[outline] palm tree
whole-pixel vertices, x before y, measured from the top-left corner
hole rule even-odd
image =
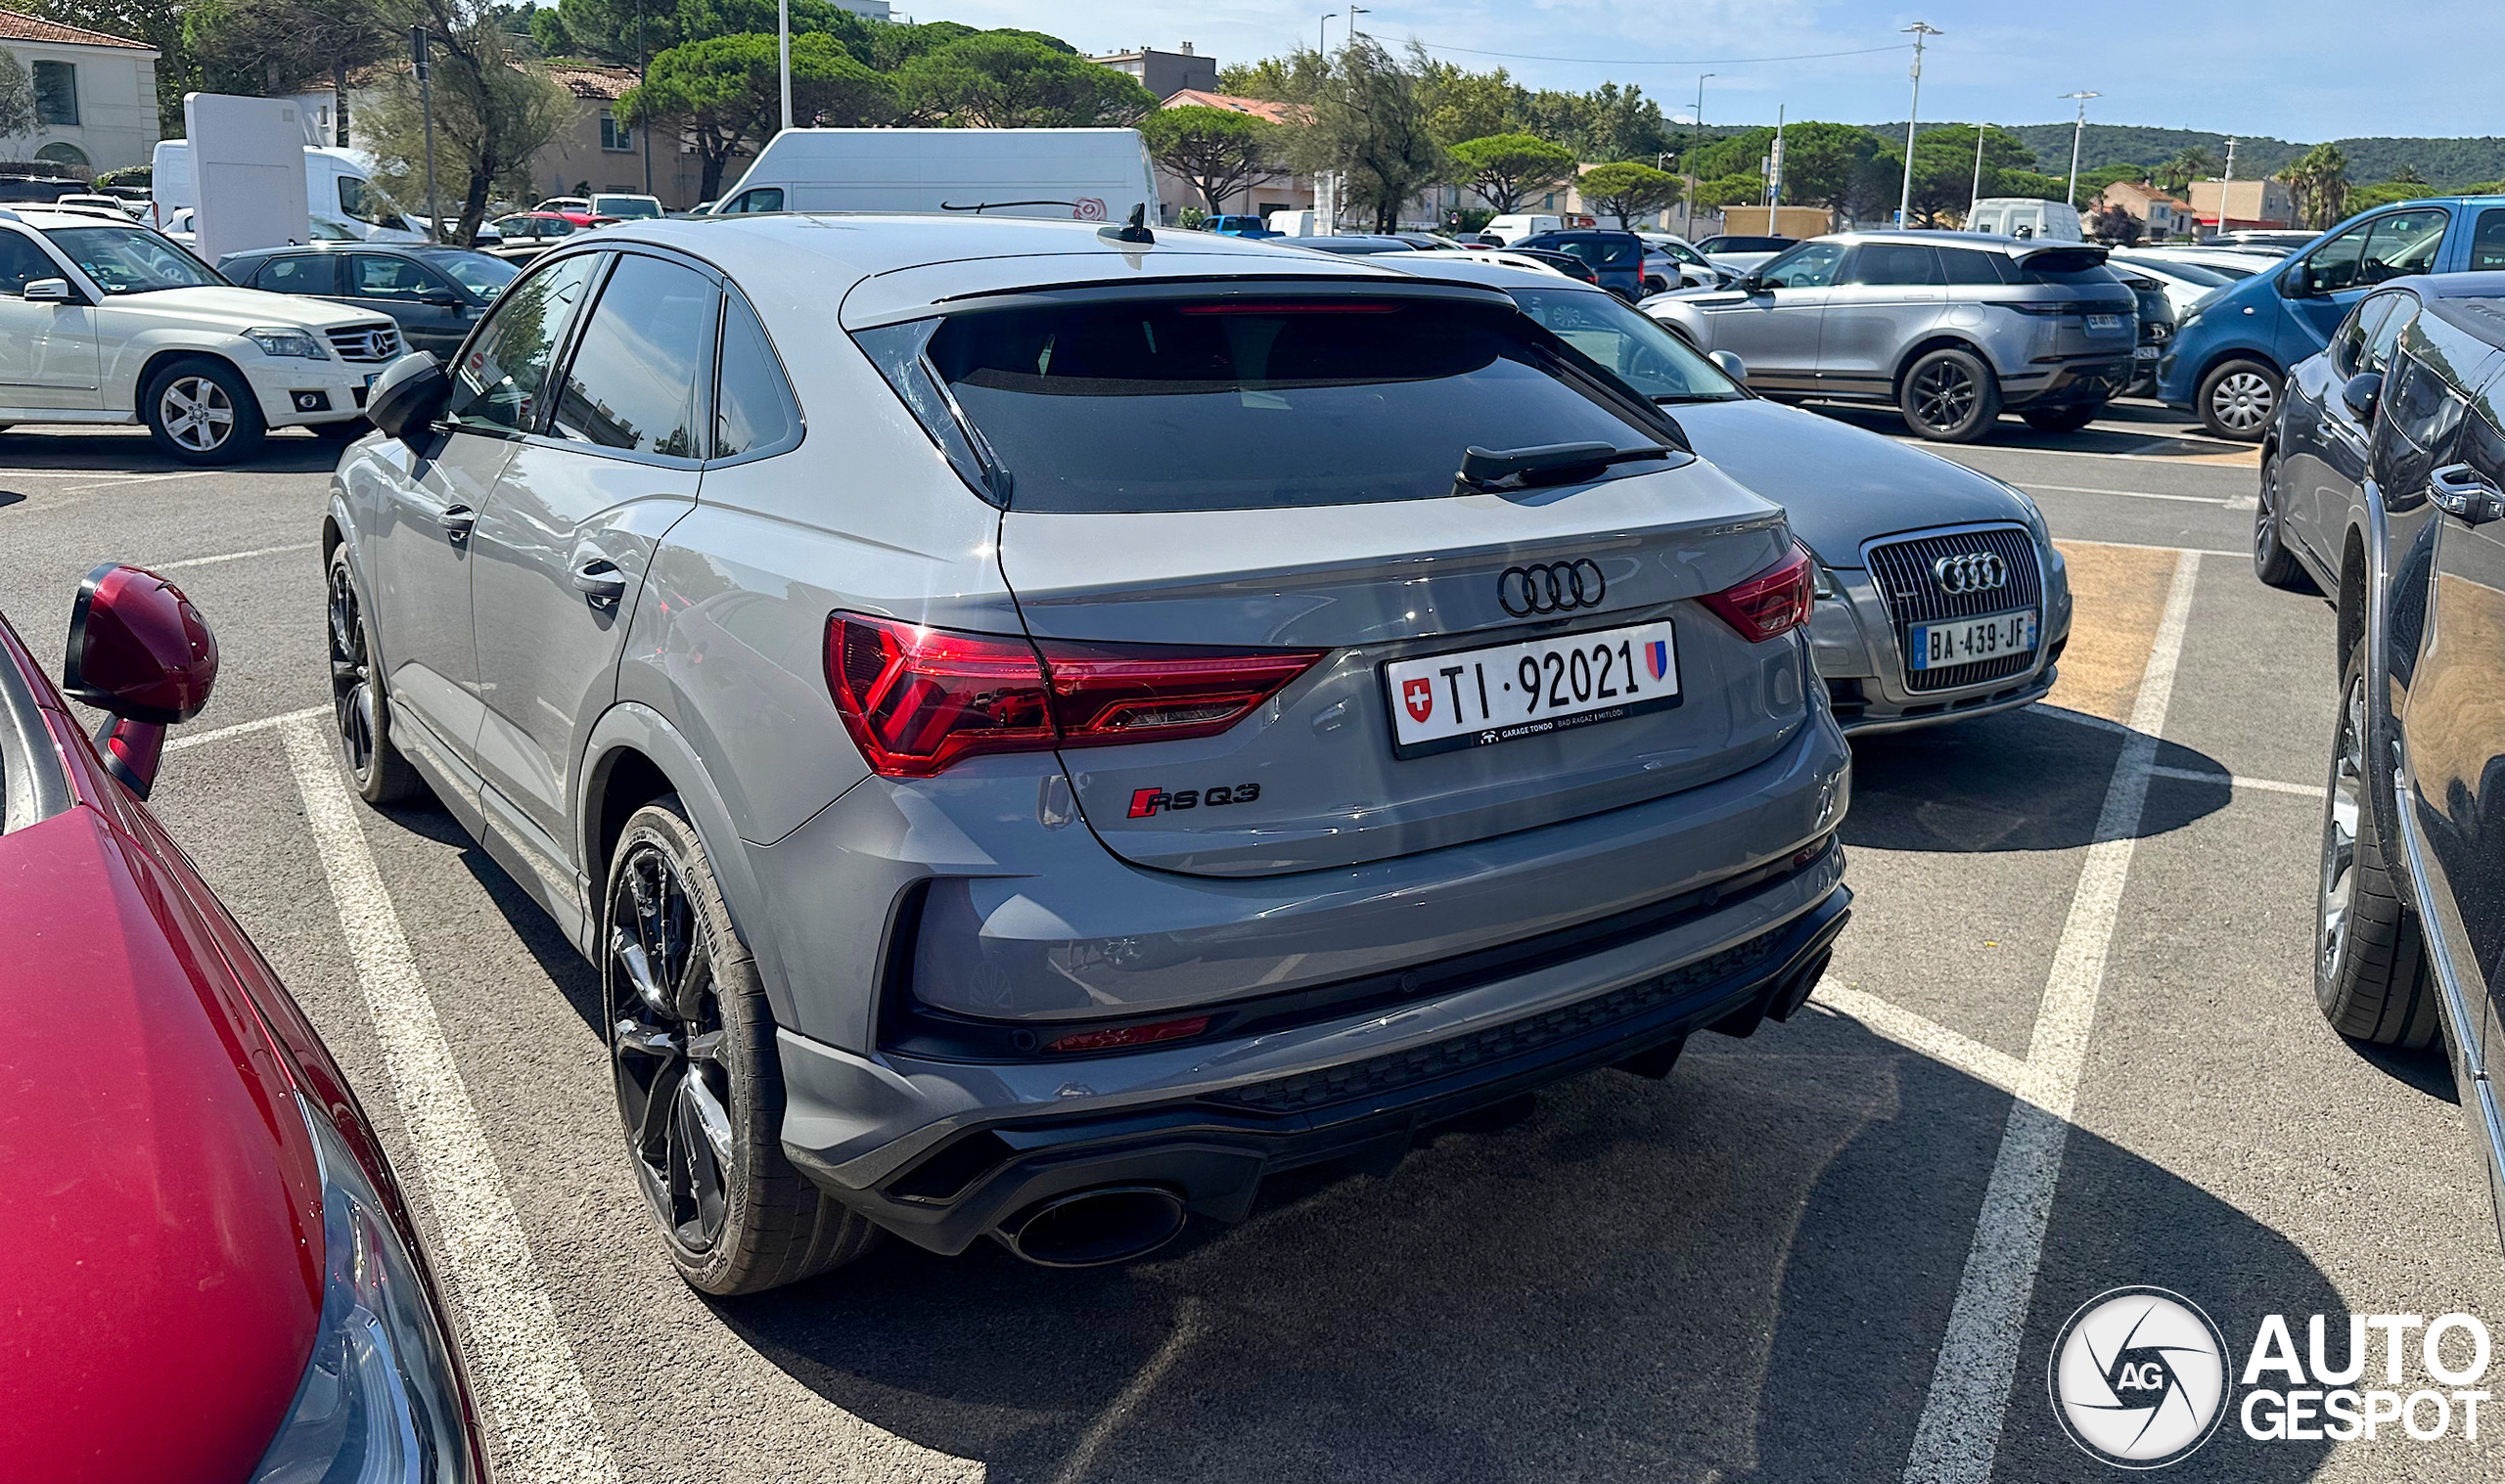
[[[2193,144],[2154,169],[2155,183],[2172,194],[2179,194],[2187,190],[2191,182],[2214,174],[2219,168],[2216,158],[2204,147]]]
[[[2313,147],[2279,175],[2295,197],[2302,224],[2320,230],[2342,219],[2349,188],[2346,157],[2335,144],[2325,143]]]

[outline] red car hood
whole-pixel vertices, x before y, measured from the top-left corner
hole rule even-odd
[[[112,803],[87,802],[0,837],[0,1021],[12,1028],[0,1041],[0,1449],[9,1476],[51,1481],[231,1481],[245,1476],[274,1436],[302,1375],[316,1328],[322,1292],[323,1231],[317,1159],[272,1036],[218,947],[219,931],[168,864],[140,846],[155,832],[134,817],[126,833]]]

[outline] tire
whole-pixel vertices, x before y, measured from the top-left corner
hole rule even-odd
[[[2055,432],[2069,432],[2083,428],[2103,411],[2106,404],[2100,402],[2050,408],[2027,409],[2021,412],[2020,417],[2029,427],[2042,431]]]
[[[2276,413],[2283,378],[2275,369],[2257,360],[2239,358],[2223,362],[2203,377],[2195,400],[2202,421],[2210,432],[2222,438],[2244,441],[2260,440]]]
[[[256,397],[243,376],[229,364],[207,356],[191,356],[169,362],[149,379],[141,393],[139,411],[159,448],[180,462],[202,466],[230,465],[250,458],[260,449],[267,430]]]
[[[877,1242],[880,1229],[825,1194],[791,1166],[780,1145],[784,1090],[772,1017],[754,961],[737,934],[704,848],[674,794],[639,809],[625,824],[610,861],[600,929],[604,1012],[618,1106],[630,1157],[669,1257],[689,1286],[718,1296],[757,1292],[799,1281],[857,1259]]]
[[[365,618],[344,543],[333,550],[327,565],[327,637],[334,700],[335,735],[341,742],[342,760],[361,798],[375,806],[405,801],[421,796],[427,786],[389,739],[389,704],[376,668],[370,621]]]
[[[1996,378],[1981,357],[1963,348],[1939,348],[1921,356],[1906,372],[1899,385],[1898,407],[1909,429],[1926,439],[1947,442],[1974,442],[1985,437],[1996,421],[2002,404]]]
[[[1648,296],[1668,292],[1670,287],[1665,281],[1657,275],[1644,279],[1641,289],[1641,296]]]
[[[2284,543],[2280,528],[2279,460],[2275,449],[2265,454],[2260,472],[2254,537],[2254,561],[2257,578],[2266,585],[2288,591],[2314,593],[2319,590]]]
[[[2365,1043],[2413,1049],[2428,1046],[2439,1030],[2435,987],[2418,922],[2400,902],[2378,797],[2378,779],[2366,765],[2370,739],[2361,640],[2352,645],[2342,669],[2342,698],[2325,803],[2317,909],[2315,994],[2324,1016],[2341,1035]]]

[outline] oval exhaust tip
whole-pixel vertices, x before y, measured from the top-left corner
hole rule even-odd
[[[1022,1259],[1050,1268],[1082,1268],[1129,1261],[1161,1247],[1181,1232],[1186,1220],[1185,1202],[1175,1191],[1158,1185],[1099,1188],[1075,1192],[1045,1201],[1013,1226],[1003,1228],[1000,1238]]]

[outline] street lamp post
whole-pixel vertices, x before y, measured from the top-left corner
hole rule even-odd
[[[1972,222],[1976,206],[1980,199],[1980,187],[1985,135],[1990,125],[1986,122],[1977,124],[1978,133],[1973,181],[1970,191],[1970,202],[1965,230],[1973,231]]]
[[[1351,44],[1362,33],[1357,27],[1357,17],[1371,13],[1369,9],[1351,4],[1347,10],[1347,44]]]
[[[2068,194],[2069,204],[2075,208],[2075,191],[2084,122],[2084,113],[2086,101],[2103,96],[2098,91],[2080,90],[2058,96],[2077,102],[2077,110]]]
[[[1329,20],[1338,18],[1339,13],[1325,13],[1319,19],[1317,25],[1317,56],[1327,56],[1327,23]]]
[[[1928,37],[1945,33],[1926,22],[1918,21],[1901,31],[1915,35],[1914,56],[1910,71],[1912,89],[1897,226],[1901,229],[1909,226],[1911,183],[1913,171],[1914,146],[1918,117],[1923,50]]]
[[[1706,80],[1717,74],[1708,72],[1700,74],[1695,107],[1692,116],[1696,142],[1686,152],[1684,178],[1685,188],[1682,202],[1682,218],[1686,231],[1681,235],[1692,237],[1694,233],[1695,197],[1699,179],[1694,167],[1693,151],[1704,143],[1702,103]]]
[[[781,127],[785,130],[792,129],[794,122],[793,94],[791,64],[791,42],[789,19],[789,0],[778,0],[778,22]]]

